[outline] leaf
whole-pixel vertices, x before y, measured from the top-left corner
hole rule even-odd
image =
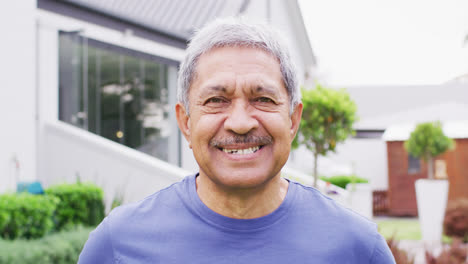
[[[297,138],[292,147],[297,147],[301,144],[304,145],[315,154],[319,154],[325,156],[329,151],[334,151],[338,143],[345,141],[348,137],[354,134],[352,127],[355,121],[358,119],[356,114],[357,110],[356,105],[345,89],[336,90],[317,84],[315,89],[301,89],[303,105],[303,113]]]

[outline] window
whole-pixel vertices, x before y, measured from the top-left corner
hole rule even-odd
[[[178,133],[174,133],[175,128],[170,117],[170,94],[169,87],[174,88],[176,80],[175,75],[176,63],[162,58],[85,38],[74,32],[60,32],[59,39],[59,119],[66,122],[111,140],[141,151],[166,161],[176,162],[179,160],[170,157],[169,139],[174,136],[178,137]],[[178,149],[178,146],[172,146],[171,149]]]
[[[421,168],[420,167],[420,159],[419,159],[415,157],[410,154],[408,154],[408,174],[414,174],[419,173]]]

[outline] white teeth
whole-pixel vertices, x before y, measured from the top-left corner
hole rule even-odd
[[[227,153],[230,154],[237,154],[241,155],[254,153],[260,149],[260,147],[258,146],[254,147],[253,147],[245,149],[227,149],[223,148],[222,150]]]

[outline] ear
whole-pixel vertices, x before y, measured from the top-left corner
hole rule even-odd
[[[290,118],[291,118],[291,126],[290,130],[291,136],[291,141],[293,140],[296,135],[297,132],[299,127],[302,115],[303,107],[303,106],[302,102],[299,102],[295,107],[293,112]]]
[[[190,122],[190,117],[188,116],[185,108],[184,105],[179,102],[179,103],[176,104],[175,109],[176,113],[176,117],[179,128],[184,136],[188,143],[190,148],[192,148],[191,144],[190,127],[189,120]]]

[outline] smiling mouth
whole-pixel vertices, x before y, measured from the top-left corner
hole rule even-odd
[[[256,147],[252,147],[243,149],[234,149],[218,148],[221,150],[226,153],[231,154],[243,155],[250,154],[254,153],[261,149],[264,146],[254,146]]]

